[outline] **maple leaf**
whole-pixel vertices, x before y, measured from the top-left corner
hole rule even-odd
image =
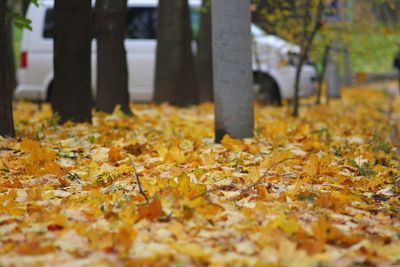
[[[1,184],[1,187],[10,188],[23,188],[23,184],[21,182],[18,178],[11,179],[9,179],[5,181]]]
[[[147,219],[151,221],[155,220],[159,218],[164,215],[164,213],[162,209],[162,205],[160,199],[156,197],[148,204],[139,206],[137,208],[140,220],[141,219]]]
[[[123,255],[127,255],[134,239],[136,236],[136,232],[132,226],[122,226],[118,231],[115,236],[115,245],[118,249]]]
[[[112,146],[114,147],[111,147],[108,153],[108,157],[109,161],[111,164],[115,164],[118,161],[122,159],[123,159],[122,150],[122,148]]]
[[[178,163],[184,163],[185,161],[185,156],[182,150],[177,146],[172,146],[165,155],[164,159],[170,161]],[[162,153],[161,151],[160,153]]]
[[[221,141],[222,146],[229,150],[238,152],[241,151],[241,147],[243,144],[244,143],[240,140],[232,138],[227,134],[226,133]]]
[[[398,214],[399,200],[399,165],[390,127],[400,128],[394,118],[400,117],[400,96],[390,97],[378,90],[344,89],[342,101],[331,100],[329,105],[314,106],[312,99],[302,99],[306,105],[299,120],[290,118],[285,107],[264,107],[256,105],[256,138],[240,140],[225,136],[221,145],[212,143],[214,119],[212,103],[180,109],[169,105],[135,104],[131,107],[137,116],[129,117],[117,113],[110,115],[94,112],[93,125],[69,123],[56,127],[49,124],[51,110],[48,104],[40,111],[31,103],[19,102],[14,106],[18,139],[0,139],[0,262],[12,265],[42,266],[46,264],[75,266],[80,264],[112,266],[195,265],[230,266],[335,266],[358,264],[365,261],[372,265],[399,266]],[[147,202],[147,195],[155,196]]]
[[[41,146],[39,142],[31,140],[25,139],[20,143],[20,149],[24,152],[28,154],[25,164],[25,169],[28,174],[39,175],[48,174],[63,175],[65,172],[59,165],[56,161],[57,157],[56,153],[52,150],[48,148]]]
[[[284,231],[285,232],[290,235],[295,234],[300,228],[300,227],[297,222],[296,219],[292,218],[287,218],[283,215],[281,215],[269,223],[267,227],[273,228],[277,227]]]

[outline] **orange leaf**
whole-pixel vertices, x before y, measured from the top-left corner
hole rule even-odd
[[[161,201],[157,198],[156,198],[149,204],[144,206],[140,206],[138,207],[138,211],[140,219],[146,218],[146,219],[150,220],[154,220],[160,217],[164,214],[162,210],[162,208]]]
[[[18,178],[16,178],[12,180],[7,180],[1,184],[1,187],[12,188],[22,188],[23,186],[23,185]]]
[[[129,252],[129,250],[134,239],[136,235],[134,228],[126,226],[127,227],[123,227],[116,233],[115,238],[116,245],[119,249],[120,252],[125,253]]]
[[[108,153],[108,156],[109,162],[113,164],[122,159],[123,159],[122,150],[120,147],[111,147]]]

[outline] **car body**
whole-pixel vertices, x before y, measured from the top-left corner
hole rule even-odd
[[[52,16],[54,1],[42,0],[38,8],[30,4],[27,15],[32,22],[32,31],[24,30],[22,36],[20,68],[18,72],[18,85],[15,91],[15,97],[19,99],[40,100],[48,99],[51,92],[53,77],[53,32],[54,22]],[[156,36],[157,0],[128,0],[128,12],[127,31],[125,43],[126,48],[129,74],[129,91],[131,100],[140,101],[151,101],[153,96],[153,89],[155,69],[156,47]],[[292,98],[294,94],[294,84],[296,67],[289,62],[289,53],[298,54],[299,47],[289,43],[278,37],[266,34],[254,24],[252,28],[253,38],[253,73],[266,73],[277,83],[282,98]],[[310,65],[304,65],[300,82],[300,96],[311,95],[314,91],[315,68]],[[192,27],[194,32],[198,31],[200,14],[197,10],[202,2],[198,0],[190,0]],[[95,94],[96,87],[96,45],[94,39],[92,45],[92,87]]]

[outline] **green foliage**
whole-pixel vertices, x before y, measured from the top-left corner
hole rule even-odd
[[[375,153],[381,151],[382,151],[386,154],[390,154],[392,147],[389,142],[387,142],[384,138],[381,133],[375,132],[370,142],[369,142],[372,148],[372,149]]]
[[[16,12],[12,12],[8,14],[8,18],[11,20],[13,20],[14,24],[17,28],[21,30],[25,28],[26,29],[32,30],[31,24],[31,20],[26,18],[18,13]]]
[[[258,24],[268,32],[279,36],[289,41],[291,41],[300,45],[305,41],[314,29],[316,23],[318,18],[317,14],[320,1],[316,0],[303,0],[293,1],[271,0],[258,0],[253,2],[256,7],[256,12],[258,19]]]
[[[348,161],[349,165],[357,168],[358,169],[357,174],[357,175],[367,177],[369,177],[375,174],[375,173],[372,168],[373,166],[368,162],[361,163],[361,164],[352,159],[348,159]]]
[[[7,18],[5,18],[9,21],[13,21],[13,22],[15,26],[16,27],[21,30],[24,29],[32,30],[31,24],[31,20],[26,18],[18,12],[16,12],[9,8],[9,9],[7,12]],[[37,7],[39,7],[39,0],[31,0],[32,3]]]
[[[353,69],[358,72],[385,72],[393,70],[392,63],[395,55],[399,48],[400,40],[400,36],[399,32],[386,31],[384,26],[369,28],[355,27],[349,37],[349,47],[353,64]]]

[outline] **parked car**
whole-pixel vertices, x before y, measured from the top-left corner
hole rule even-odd
[[[40,100],[48,100],[52,92],[53,70],[53,40],[54,26],[53,9],[54,1],[42,0],[39,7],[31,5],[28,10],[27,17],[32,20],[32,31],[23,30],[20,59],[20,68],[18,74],[19,84],[15,92],[15,97],[19,99]],[[126,40],[125,44],[127,52],[129,75],[129,90],[131,99],[137,101],[152,101],[156,51],[157,0],[128,0],[128,6]],[[273,35],[269,35],[253,24],[251,28],[253,39],[253,68],[255,84],[255,91],[261,99],[293,98],[296,67],[296,58],[299,52],[299,47]],[[314,91],[314,82],[316,74],[314,66],[307,64],[302,70],[300,85],[300,96],[311,95]],[[198,31],[200,14],[198,10],[202,1],[194,0],[190,2],[192,27],[195,36]],[[96,45],[94,40],[92,44],[92,87],[95,94],[96,68]]]

